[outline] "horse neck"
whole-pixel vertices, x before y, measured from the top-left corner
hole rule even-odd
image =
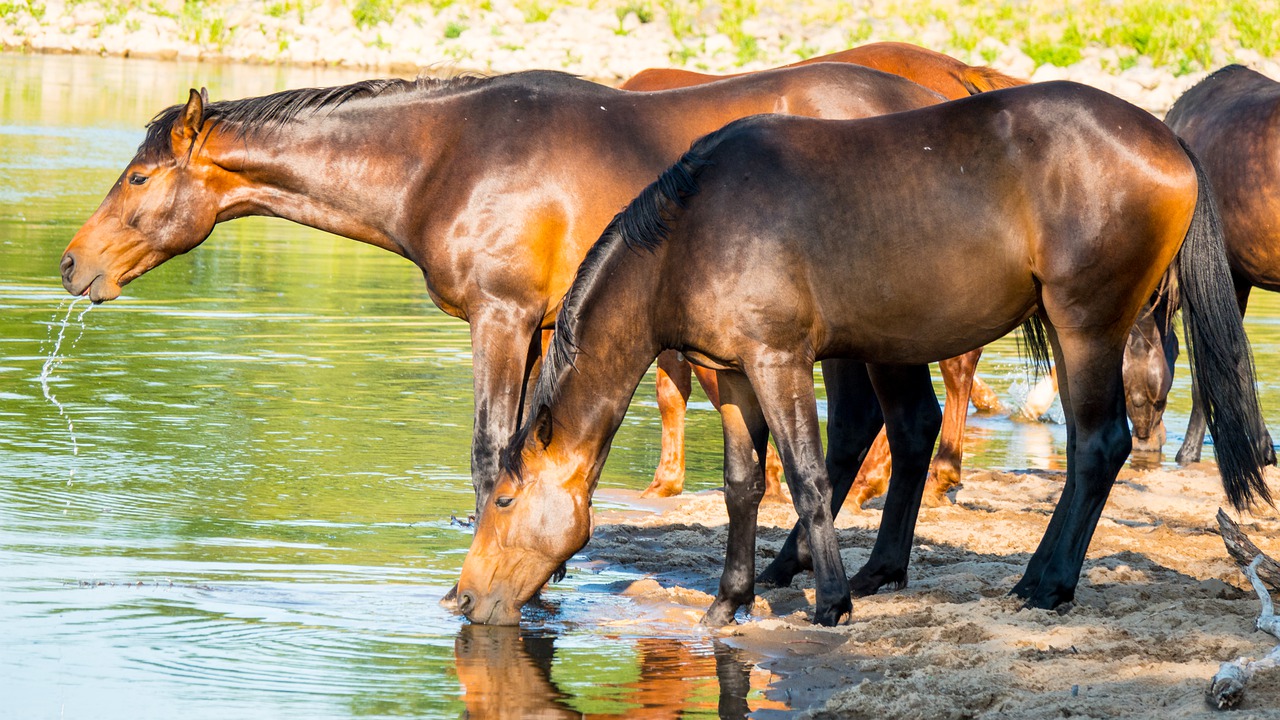
[[[328,115],[321,113],[286,123],[275,129],[240,134],[237,128],[215,126],[204,146],[212,162],[236,174],[241,184],[218,215],[219,221],[250,215],[278,217],[408,256],[411,209],[431,201],[418,191],[441,152],[441,135],[428,127],[438,119],[431,114],[387,106],[343,108]]]
[[[552,349],[536,393],[549,391],[545,380],[553,374],[559,377],[550,407],[553,424],[552,438],[547,450],[554,463],[572,466],[574,475],[593,489],[609,450],[613,436],[619,428],[638,385],[661,349],[658,318],[668,316],[660,312],[661,297],[657,292],[663,250],[660,246],[654,253],[629,251],[620,241],[613,255],[585,290],[575,287],[571,292],[584,293],[578,298],[566,298],[566,307],[574,313],[572,343],[576,349],[571,365],[556,358],[558,350]],[[564,310],[557,318],[558,324],[566,321]],[[533,403],[542,404],[536,394]]]

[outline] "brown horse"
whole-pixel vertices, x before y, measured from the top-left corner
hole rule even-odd
[[[990,68],[971,66],[943,54],[907,43],[880,42],[805,60],[787,67],[823,62],[851,63],[905,77],[952,100],[990,90],[1027,84]],[[693,366],[674,351],[664,351],[657,360],[656,387],[663,428],[660,459],[652,482],[642,495],[666,497],[682,493],[684,482],[684,422],[693,373],[716,409],[720,406],[714,371]],[[959,483],[963,451],[963,440],[970,395],[976,380],[974,372],[982,350],[977,350],[939,363],[946,394],[942,436],[930,470],[924,502],[930,506],[945,503],[947,491]],[[621,85],[624,90],[651,91],[693,86],[723,79],[719,76],[674,69],[646,69]],[[872,465],[863,469],[863,476],[889,476],[889,458],[883,431],[867,459]],[[766,470],[766,498],[780,496],[781,463],[769,445]],[[884,492],[874,484],[865,484],[856,504]]]
[[[143,146],[65,251],[60,267],[67,291],[101,302],[117,297],[123,285],[206,240],[216,223],[249,215],[276,216],[382,247],[419,265],[431,297],[442,310],[471,323],[475,398],[472,474],[480,510],[497,476],[497,451],[517,427],[527,381],[541,352],[541,331],[548,327],[581,259],[613,215],[696,138],[744,116],[771,111],[850,119],[937,104],[942,97],[902,78],[851,65],[827,64],[758,74],[705,86],[660,93],[630,93],[552,72],[531,72],[485,78],[368,81],[341,87],[287,91],[264,97],[213,103],[193,90],[187,103],[164,110],[150,123]]]
[[[1120,365],[1129,330],[1175,260],[1198,381],[1208,404],[1227,496],[1237,508],[1270,498],[1252,429],[1261,425],[1248,345],[1235,307],[1213,197],[1198,162],[1170,130],[1144,111],[1105,93],[1073,83],[1055,82],[997,91],[889,117],[840,122],[772,116],[741,120],[701,140],[618,216],[586,257],[557,317],[555,337],[531,397],[529,415],[508,446],[491,508],[481,517],[459,581],[459,607],[475,622],[516,623],[523,603],[589,538],[591,492],[634,389],[654,356],[670,347],[719,372],[725,430],[726,499],[730,512],[729,545],[719,593],[705,620],[721,624],[753,598],[755,512],[763,490],[761,462],[768,433],[776,438],[814,558],[818,623],[833,624],[850,611],[850,596],[905,583],[914,526],[940,415],[925,363],[987,344],[1029,320],[1031,348],[1053,347],[1068,428],[1068,473],[1062,496],[1022,579],[1012,589],[1032,607],[1052,608],[1073,598],[1085,552],[1118,470],[1130,451]],[[837,550],[813,388],[812,363],[831,356],[875,364],[837,383],[838,433],[870,445],[869,419],[882,411],[895,461],[883,519],[872,557],[850,582]]]
[[[1219,70],[1183,94],[1168,112],[1165,122],[1188,143],[1201,159],[1220,200],[1226,247],[1239,311],[1243,317],[1253,287],[1280,292],[1280,122],[1280,83],[1248,68],[1233,64]],[[1204,407],[1193,387],[1193,406],[1185,438],[1176,458],[1180,464],[1199,461],[1206,427]],[[1176,337],[1166,332],[1167,354],[1177,357]],[[1167,391],[1158,397],[1160,411]]]
[[[1022,85],[1025,81],[1014,78],[988,67],[968,65],[947,55],[912,44],[897,42],[872,43],[830,54],[806,59],[784,67],[795,67],[824,62],[850,63],[909,78],[952,99],[991,90]],[[739,75],[717,76],[679,69],[650,68],[642,71],[621,85],[622,89],[637,91],[652,91],[694,86]]]

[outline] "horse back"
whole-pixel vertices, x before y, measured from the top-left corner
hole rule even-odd
[[[1166,117],[1166,123],[1185,140],[1201,160],[1219,201],[1230,265],[1240,281],[1274,291],[1280,290],[1280,84],[1250,69],[1235,65],[1217,71],[1180,97]]]
[[[690,304],[725,298],[738,307],[767,307],[773,295],[785,312],[773,321],[753,319],[756,324],[784,326],[789,323],[826,357],[846,352],[870,361],[921,362],[954,355],[1003,335],[1052,297],[1064,323],[1105,324],[1136,312],[1180,248],[1197,195],[1194,171],[1172,133],[1146,112],[1105,93],[1070,83],[1048,83],[996,92],[886,118],[833,123],[792,117],[752,118],[730,126],[691,151],[708,153],[708,162],[671,243],[690,241],[691,247],[669,249],[668,262],[677,274],[696,267],[736,266],[750,280],[729,288],[684,281]],[[1072,298],[1091,300],[1073,307]]]

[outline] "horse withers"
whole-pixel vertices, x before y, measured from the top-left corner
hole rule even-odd
[[[1032,607],[1051,608],[1072,600],[1086,550],[1114,480],[1130,450],[1122,378],[1122,356],[1130,328],[1175,261],[1198,382],[1208,405],[1227,497],[1237,508],[1270,499],[1252,429],[1261,426],[1247,342],[1235,305],[1210,185],[1191,154],[1169,129],[1135,106],[1084,85],[1056,81],[989,93],[895,116],[843,122],[769,116],[738,121],[702,140],[630,204],[589,252],[563,302],[550,351],[531,397],[529,415],[504,452],[504,471],[476,531],[459,583],[459,605],[474,622],[518,623],[521,605],[588,539],[591,495],[612,439],[641,377],[659,351],[672,348],[719,372],[725,411],[726,499],[731,515],[725,572],[707,622],[728,622],[753,596],[755,512],[763,487],[760,465],[767,433],[774,433],[812,550],[818,623],[835,624],[851,610],[850,597],[905,583],[911,543],[939,414],[925,364],[987,344],[1031,319],[1055,357],[1068,429],[1068,480],[1043,537],[1014,591]],[[851,358],[871,365],[849,375],[849,432],[863,439],[878,395],[894,456],[894,471],[873,555],[851,581],[846,578],[836,544],[812,381],[812,364],[825,358]]]

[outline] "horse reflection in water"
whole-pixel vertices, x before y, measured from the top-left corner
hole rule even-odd
[[[711,654],[701,653],[681,641],[668,638],[641,638],[634,640],[639,675],[635,680],[610,686],[609,697],[625,708],[625,717],[646,719],[679,718],[692,711],[716,712],[722,718],[741,718],[758,709],[787,710],[786,705],[760,697],[772,674],[754,667],[735,649],[715,641]],[[531,633],[516,627],[468,625],[461,628],[455,642],[456,673],[463,688],[467,718],[583,718],[604,716],[608,713],[585,713],[573,708],[572,696],[560,689],[552,677],[556,638],[554,634]],[[718,696],[713,707],[710,698]],[[758,697],[748,699],[754,691]]]

